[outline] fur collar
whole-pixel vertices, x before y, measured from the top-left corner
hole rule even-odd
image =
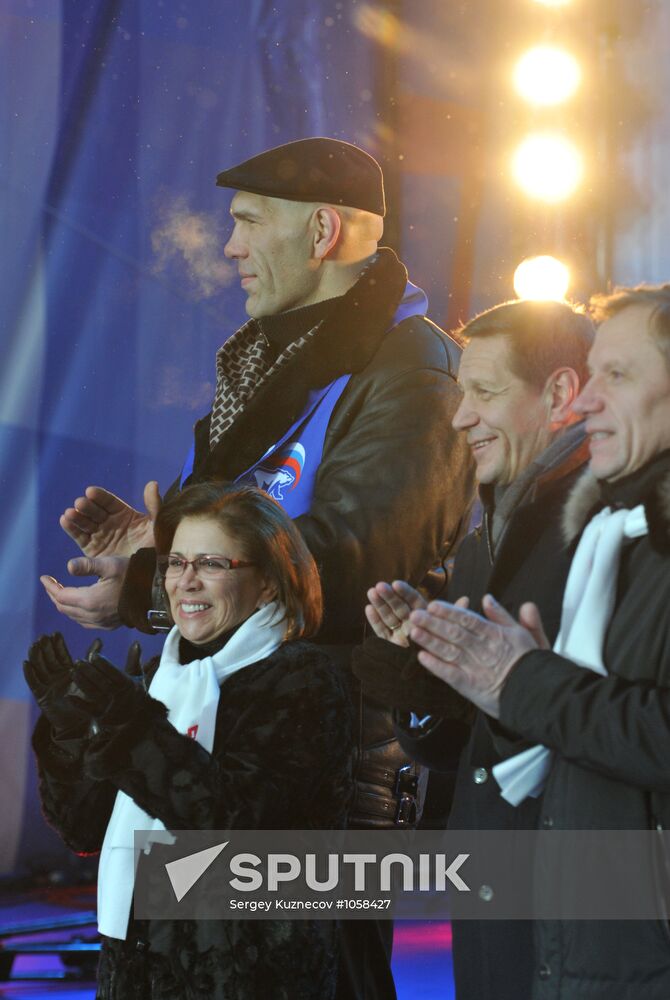
[[[597,479],[588,468],[579,478],[568,496],[562,515],[562,534],[567,545],[572,544],[602,503]]]
[[[567,544],[573,544],[594,514],[605,506],[601,495],[598,481],[589,469],[579,479],[572,490],[564,507],[562,519],[562,529],[564,538]],[[649,537],[652,548],[663,554],[670,554],[670,473],[666,472],[657,479],[649,491],[642,498],[649,529]]]
[[[264,384],[249,402],[243,413],[209,453],[209,415],[196,426],[196,469],[198,478],[220,478],[222,469],[227,478],[233,478],[254,463],[298,418],[305,408],[310,390],[325,386],[343,374],[360,372],[371,360],[381,345],[406,287],[407,271],[391,249],[382,248],[354,285],[338,300],[313,337],[274,377]]]

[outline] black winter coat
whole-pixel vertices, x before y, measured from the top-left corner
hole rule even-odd
[[[162,820],[168,829],[342,829],[351,792],[352,711],[339,677],[324,654],[307,642],[286,643],[266,659],[235,673],[222,686],[212,755],[192,739],[177,732],[167,719],[165,706],[148,696],[140,712],[127,724],[80,743],[77,758],[65,756],[52,739],[44,716],[39,720],[34,737],[39,773],[39,787],[45,817],[75,852],[99,852],[118,789],[125,791],[149,814]],[[153,922],[131,920],[127,940],[103,939],[97,993],[99,1000],[223,1000],[320,1000],[334,996],[338,954],[335,922],[322,921],[254,921]]]
[[[666,453],[643,470],[606,488],[607,502],[630,508],[643,501],[650,534],[629,542],[623,550],[617,584],[615,608],[606,634],[603,660],[609,673],[603,677],[547,650],[526,654],[509,676],[502,693],[500,722],[532,743],[543,743],[556,752],[542,801],[540,825],[558,829],[607,830],[670,829],[670,454]],[[634,858],[633,875],[658,893],[658,921],[535,922],[535,960],[533,1000],[664,1000],[670,997],[670,930],[667,922],[668,902],[663,895],[658,857]],[[605,505],[596,481],[588,473],[576,488],[566,511],[566,529],[575,540],[592,515]],[[542,901],[547,873],[539,856],[535,867],[535,892]],[[571,859],[565,858],[559,870],[569,872]],[[576,889],[561,882],[565,895]]]

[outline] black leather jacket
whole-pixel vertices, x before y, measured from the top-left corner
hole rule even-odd
[[[289,428],[305,407],[309,391],[347,373],[353,373],[330,419],[310,510],[295,520],[319,566],[324,593],[325,620],[317,641],[339,647],[348,663],[348,649],[362,640],[366,590],[378,581],[401,578],[417,583],[432,564],[452,550],[465,532],[474,487],[473,470],[466,444],[450,425],[461,396],[455,380],[460,354],[457,344],[423,316],[410,318],[388,329],[406,286],[407,272],[392,252],[384,248],[356,284],[338,300],[310,342],[254,396],[241,416],[210,451],[208,415],[195,425],[195,467],[190,482],[212,479],[233,479],[252,465]],[[393,737],[390,716],[363,707],[359,692],[353,692],[362,714],[357,727],[361,788],[353,819],[373,826],[372,798],[385,801],[375,805],[378,820],[393,826],[401,795],[394,791],[398,769],[409,762]],[[143,550],[132,558],[119,610],[125,623],[146,632],[153,567],[153,551]]]

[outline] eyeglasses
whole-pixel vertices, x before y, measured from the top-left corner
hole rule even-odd
[[[241,568],[255,566],[253,562],[216,555],[201,555],[192,560],[188,560],[179,555],[170,554],[158,558],[157,563],[160,574],[167,579],[173,579],[182,576],[187,566],[192,566],[195,574],[203,578],[221,578],[227,571]]]

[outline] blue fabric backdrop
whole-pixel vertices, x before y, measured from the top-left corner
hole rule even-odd
[[[0,786],[0,873],[76,864],[40,817],[29,740],[35,712],[20,670],[27,648],[38,634],[61,629],[74,653],[82,655],[93,635],[59,617],[37,580],[45,572],[67,583],[66,563],[78,550],[58,526],[58,516],[90,484],[101,484],[140,508],[144,483],[155,478],[164,490],[177,475],[189,445],[193,420],[208,410],[214,387],[214,355],[221,342],[246,318],[235,270],[223,258],[231,193],[214,187],[216,172],[273,144],[322,133],[359,143],[382,159],[396,214],[406,199],[411,226],[400,211],[398,243],[413,276],[434,298],[433,318],[444,323],[449,305],[450,260],[459,241],[455,226],[467,162],[433,144],[434,123],[425,107],[416,131],[416,94],[435,96],[445,122],[454,103],[466,103],[461,70],[445,72],[463,46],[474,60],[479,23],[459,7],[453,17],[444,5],[411,7],[396,0],[380,5],[350,0],[295,0],[281,5],[265,0],[200,0],[196,3],[141,0],[5,0],[0,7],[0,297],[0,505],[0,621],[4,641],[0,673],[0,747],[4,776]],[[105,651],[120,663],[133,636],[121,629],[105,635]],[[159,640],[147,639],[145,653],[155,650]]]
[[[230,193],[214,187],[217,171],[271,145],[312,134],[326,134],[362,143],[375,152],[375,42],[356,28],[355,3],[297,0],[277,6],[266,0],[201,0],[196,4],[143,0],[4,0],[0,13],[0,222],[3,235],[0,304],[3,363],[0,372],[0,475],[2,506],[0,596],[3,654],[0,675],[0,745],[4,776],[0,788],[0,871],[46,866],[64,859],[60,847],[39,816],[29,751],[31,709],[20,668],[28,646],[37,634],[61,628],[75,653],[83,653],[93,635],[61,619],[43,593],[37,575],[47,572],[67,581],[65,562],[77,549],[58,527],[58,516],[89,483],[100,483],[140,507],[144,482],[155,477],[164,489],[176,476],[189,443],[192,422],[208,408],[213,388],[215,349],[244,318],[243,297],[222,255]],[[125,655],[129,633],[107,633],[106,650],[117,661]]]

